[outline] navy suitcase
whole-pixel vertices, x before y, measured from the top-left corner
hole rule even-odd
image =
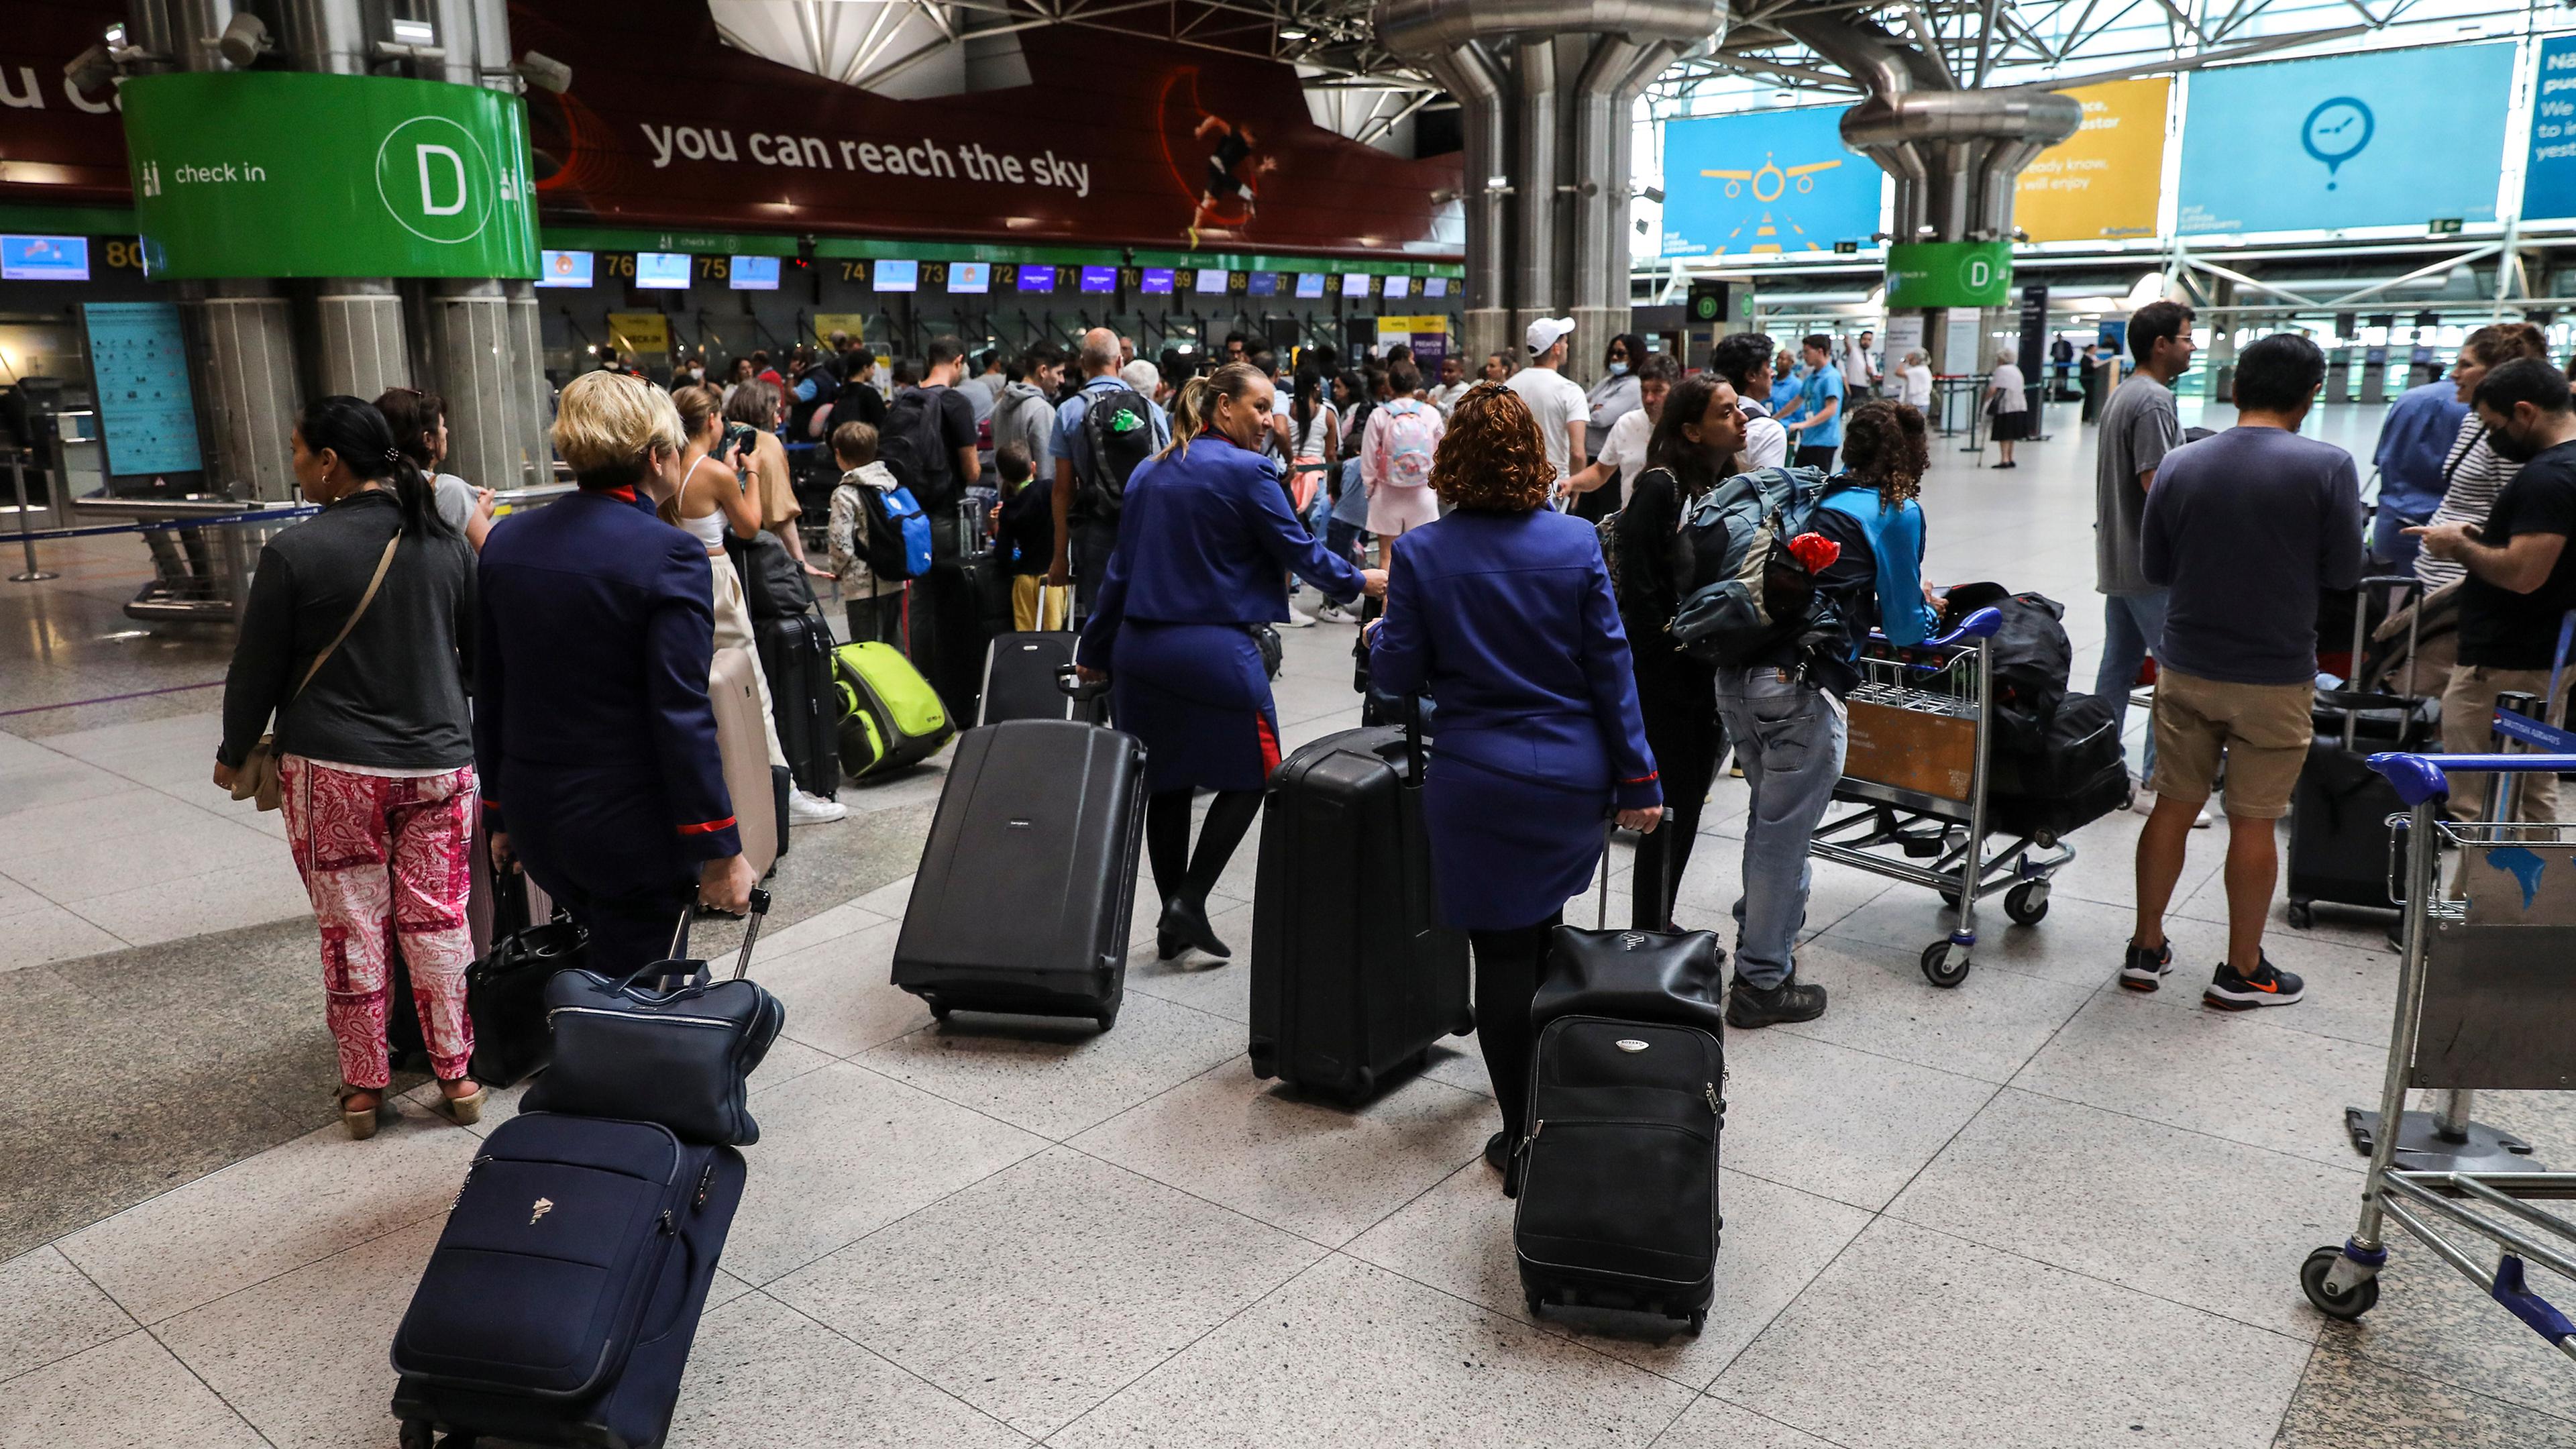
[[[404,1449],[427,1449],[433,1433],[607,1449],[648,1449],[663,1442],[696,1329],[746,1179],[743,1158],[730,1146],[688,1146],[661,1125],[535,1112],[520,1115],[494,1130],[467,1176],[394,1340],[391,1363],[400,1377],[392,1402]]]
[[[760,663],[770,689],[773,720],[796,787],[822,798],[833,798],[841,781],[838,738],[839,700],[832,664],[833,637],[820,613],[810,612],[756,621],[753,629]],[[779,815],[783,836],[786,815]]]

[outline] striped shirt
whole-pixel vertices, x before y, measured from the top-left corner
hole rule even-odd
[[[2519,465],[2497,456],[2487,443],[2485,426],[2474,412],[2463,420],[2443,465],[2444,490],[2440,504],[2427,522],[2432,525],[2450,523],[2485,524],[2500,489],[2513,477]],[[2414,570],[2426,593],[2465,578],[2465,565],[2455,560],[2437,558],[2429,551],[2418,551]]]

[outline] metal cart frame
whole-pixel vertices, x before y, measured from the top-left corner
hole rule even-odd
[[[1985,644],[2001,626],[2001,612],[1990,608],[1971,613],[1956,629],[1917,645],[1930,659],[1861,658],[1862,679],[1848,702],[1969,721],[1973,727],[1973,761],[1963,799],[1880,780],[1844,775],[1833,789],[1833,800],[1861,808],[1820,823],[1811,835],[1809,855],[1933,890],[1958,911],[1956,927],[1927,946],[1919,959],[1924,976],[1935,986],[1952,989],[1967,979],[1977,938],[1976,911],[1980,898],[2003,892],[2006,912],[2015,923],[2035,926],[2047,913],[2050,876],[2076,856],[2071,844],[2022,835],[1998,849],[1988,850],[1993,696]]]
[[[2515,774],[2576,769],[2576,754],[2425,755],[2383,752],[2369,759],[2411,810],[2403,822],[2404,880],[2397,902],[2403,914],[2404,946],[2388,1063],[2357,1228],[2344,1245],[2317,1248],[2300,1267],[2300,1283],[2311,1304],[2335,1319],[2356,1320],[2374,1306],[2387,1253],[2382,1226],[2393,1221],[2566,1355],[2576,1359],[2576,1324],[2526,1285],[2530,1263],[2576,1281],[2576,1221],[2532,1205],[2539,1201],[2576,1199],[2576,1172],[2483,1169],[2473,1164],[2503,1161],[2521,1145],[2468,1121],[2475,1088],[2565,1087],[2576,1082],[2576,1039],[2561,1010],[2576,991],[2562,967],[2576,921],[2497,920],[2463,895],[2441,894],[2439,861],[2444,841],[2459,847],[2464,875],[2490,851],[2523,850],[2532,855],[2530,875],[2518,873],[2524,914],[2533,913],[2546,869],[2530,846],[2576,846],[2576,825],[2450,822],[2441,816],[2450,772]],[[2405,1103],[2410,1086],[2445,1091],[2430,1132],[2409,1132]],[[2471,1251],[2482,1244],[2498,1251],[2492,1271]],[[2492,890],[2498,882],[2478,875],[2472,884]]]

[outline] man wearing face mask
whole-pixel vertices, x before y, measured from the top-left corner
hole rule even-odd
[[[2468,573],[2459,595],[2459,666],[2453,670],[2442,700],[2443,748],[2456,754],[2493,751],[2492,721],[2496,698],[2503,692],[2547,693],[2563,617],[2576,603],[2576,558],[2564,546],[2576,526],[2576,409],[2566,377],[2545,361],[2522,357],[2495,367],[2478,385],[2472,402],[2496,456],[2521,465],[2497,496],[2484,526],[2449,521],[2409,529],[2428,554],[2464,565]],[[2522,776],[2519,818],[2543,823],[2558,819],[2558,781],[2548,773]],[[2455,820],[2485,819],[2490,777],[2463,775],[2454,782],[2449,807]],[[2545,702],[2551,723],[2563,723],[2563,696]]]

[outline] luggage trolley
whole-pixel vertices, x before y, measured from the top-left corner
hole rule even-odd
[[[2576,1324],[2527,1286],[2527,1264],[2576,1280],[2576,1220],[2533,1205],[2539,1201],[2576,1199],[2576,1172],[2544,1172],[2513,1160],[2529,1146],[2468,1120],[2474,1089],[2564,1089],[2576,1084],[2576,1035],[2566,1027],[2576,1009],[2576,974],[2566,970],[2576,935],[2576,825],[2448,821],[2440,815],[2451,772],[2525,773],[2576,769],[2576,754],[2427,755],[2383,752],[2369,761],[2410,809],[2401,819],[2404,881],[2390,884],[2403,915],[2404,947],[2388,1063],[2357,1229],[2341,1247],[2318,1247],[2298,1275],[2308,1301],[2333,1318],[2356,1320],[2374,1306],[2387,1253],[2381,1224],[2391,1220],[2572,1358],[2576,1358]],[[2442,1103],[2434,1114],[2403,1112],[2409,1087],[2440,1090]],[[2438,858],[2445,843],[2458,849],[2458,889],[2442,893]],[[2479,1245],[2496,1250],[2492,1260],[2472,1255]]]
[[[2001,612],[1990,608],[1971,613],[1957,628],[1908,651],[1909,658],[1865,656],[1857,662],[1863,679],[1850,693],[1847,761],[1832,798],[1863,808],[1820,824],[1811,837],[1810,855],[1933,889],[1959,913],[1955,929],[1926,946],[1919,963],[1933,985],[1951,989],[1966,980],[1976,939],[1976,901],[2003,892],[2005,911],[2017,924],[2034,925],[2047,913],[2050,876],[2075,856],[2074,848],[2043,834],[2018,835],[2000,849],[1988,850],[1993,696],[1984,643],[2001,627]]]

